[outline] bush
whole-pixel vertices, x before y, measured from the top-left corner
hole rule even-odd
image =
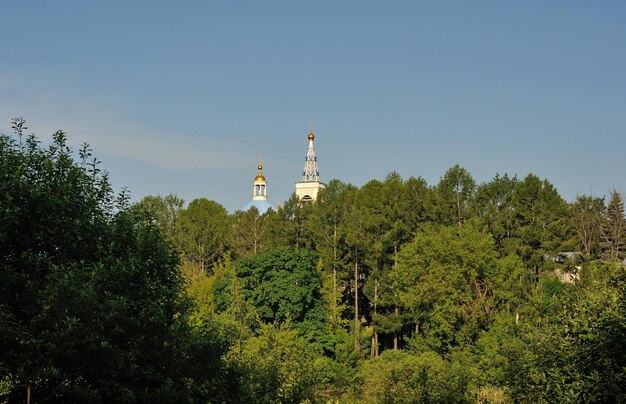
[[[433,352],[427,352],[416,355],[401,351],[385,351],[377,358],[363,363],[360,373],[362,380],[362,399],[368,402],[383,402],[387,403],[410,402],[437,402],[441,403],[458,402],[469,402],[468,393],[469,373],[462,367],[443,360],[440,356]]]

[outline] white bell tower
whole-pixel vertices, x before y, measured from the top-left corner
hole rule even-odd
[[[267,182],[265,178],[262,173],[263,166],[260,160],[258,166],[258,173],[253,182],[253,200],[258,201],[267,201]]]
[[[325,184],[321,183],[318,169],[317,160],[315,155],[314,142],[315,136],[312,129],[308,135],[308,148],[304,168],[302,175],[302,181],[295,184],[295,191],[296,195],[301,202],[311,202],[315,201],[320,190],[325,189]]]

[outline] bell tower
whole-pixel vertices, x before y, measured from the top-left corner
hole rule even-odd
[[[325,189],[325,184],[321,183],[319,173],[317,161],[315,153],[314,144],[315,135],[311,129],[308,135],[308,148],[305,160],[304,169],[302,173],[302,181],[295,184],[295,191],[296,195],[301,202],[311,202],[315,201],[320,190]]]
[[[253,184],[253,193],[252,200],[247,203],[242,210],[247,212],[251,207],[255,207],[261,215],[269,210],[275,208],[268,202],[267,185],[267,181],[262,171],[264,168],[260,160],[257,167],[258,171],[257,175],[254,179]]]
[[[253,182],[253,200],[260,200],[267,201],[267,182],[262,172],[263,167],[261,161],[259,161],[258,166],[258,173]]]

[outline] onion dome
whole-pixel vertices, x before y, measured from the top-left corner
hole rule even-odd
[[[262,173],[262,169],[263,167],[261,162],[259,162],[258,165],[258,173],[254,180],[255,181],[266,181],[266,180]]]

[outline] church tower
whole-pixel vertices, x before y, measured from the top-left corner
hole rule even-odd
[[[260,160],[257,167],[258,169],[258,173],[253,182],[253,197],[251,201],[243,208],[243,211],[247,211],[253,206],[257,208],[260,214],[266,213],[265,212],[270,209],[273,209],[272,205],[268,202],[267,191],[267,182],[262,172],[263,166]]]
[[[303,172],[302,175],[302,181],[295,184],[295,193],[299,200],[303,202],[310,202],[315,201],[320,190],[325,189],[325,184],[321,183],[318,168],[316,156],[315,157],[314,142],[315,136],[312,129],[308,135],[308,149]]]

